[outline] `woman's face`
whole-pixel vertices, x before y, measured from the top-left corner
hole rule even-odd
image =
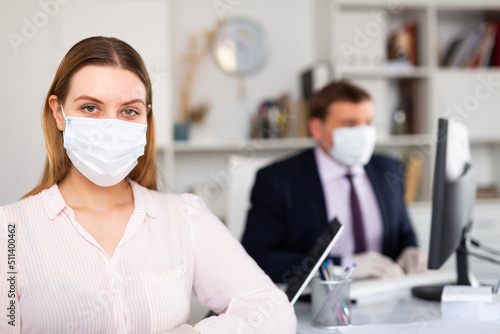
[[[74,74],[71,80],[69,91],[63,106],[64,112],[66,116],[95,118],[100,119],[117,119],[131,122],[147,124],[147,115],[151,106],[146,106],[146,89],[144,85],[137,75],[130,71],[115,67],[87,65]],[[65,123],[56,95],[52,95],[48,101],[54,114],[59,130],[64,131]]]

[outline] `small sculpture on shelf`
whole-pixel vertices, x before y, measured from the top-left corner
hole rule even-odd
[[[279,138],[288,137],[291,135],[292,119],[292,103],[289,94],[285,94],[274,100],[266,100],[260,105],[256,114],[251,118],[251,138],[261,138],[265,139],[272,138]]]

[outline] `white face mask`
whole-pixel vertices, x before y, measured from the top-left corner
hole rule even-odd
[[[123,180],[133,169],[137,164],[137,159],[144,154],[144,150],[146,143],[146,135],[147,125],[129,122],[116,119],[98,119],[82,117],[67,117],[62,110],[66,123],[64,134],[64,146],[70,159],[75,167],[86,177],[95,184],[104,187],[112,186]]]
[[[366,165],[372,156],[375,147],[376,137],[376,129],[372,126],[359,126],[355,127],[345,127],[332,130],[333,144],[334,145],[329,152],[334,159],[343,164],[350,167],[356,165]]]

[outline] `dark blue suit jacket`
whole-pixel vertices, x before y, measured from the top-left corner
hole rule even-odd
[[[246,228],[242,241],[243,246],[265,272],[277,283],[285,281],[292,267],[300,264],[327,223],[327,212],[324,196],[313,149],[309,149],[297,155],[259,170],[257,174],[251,197],[252,206],[248,213]],[[388,157],[374,156],[364,168],[373,187],[379,206],[383,222],[383,254],[395,260],[406,246],[416,246],[416,238],[408,217],[404,197],[404,179],[401,175],[403,170],[401,163]]]

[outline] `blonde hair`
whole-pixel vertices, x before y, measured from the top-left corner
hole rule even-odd
[[[58,129],[49,104],[49,97],[55,94],[62,105],[68,94],[72,76],[79,70],[88,65],[107,66],[116,67],[131,71],[139,77],[146,89],[146,106],[152,105],[152,85],[145,65],[140,55],[127,43],[115,38],[97,36],[85,39],[74,45],[68,52],[61,62],[46,97],[42,117],[42,123],[47,153],[45,165],[41,180],[35,188],[22,197],[25,198],[37,194],[63,179],[68,174],[71,164],[63,145],[63,133]],[[144,155],[138,159],[138,164],[129,175],[130,178],[143,186],[153,190],[157,190],[158,169],[156,163],[156,142],[155,127],[152,107],[147,116],[147,142]]]

